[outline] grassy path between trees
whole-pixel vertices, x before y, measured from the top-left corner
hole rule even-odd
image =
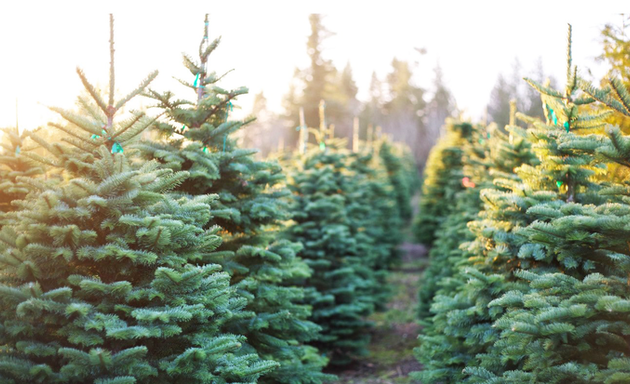
[[[370,318],[375,325],[372,331],[372,340],[369,348],[370,354],[359,362],[347,367],[343,370],[334,372],[340,377],[339,384],[408,384],[415,383],[408,376],[409,372],[418,370],[420,366],[413,355],[413,349],[418,345],[417,338],[419,327],[417,323],[417,302],[418,288],[420,276],[427,262],[425,247],[418,244],[406,243],[402,245],[403,255],[402,263],[391,272],[389,279],[393,292],[392,297],[387,305],[386,311],[373,314]]]

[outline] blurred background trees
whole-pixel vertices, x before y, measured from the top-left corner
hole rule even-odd
[[[295,148],[298,139],[299,111],[303,107],[306,126],[319,127],[318,107],[320,99],[326,100],[326,114],[328,122],[335,125],[335,136],[351,138],[354,117],[360,117],[360,139],[368,139],[368,121],[374,131],[380,125],[382,133],[391,136],[392,140],[408,143],[420,168],[424,165],[429,151],[440,135],[445,118],[457,113],[456,101],[444,81],[444,76],[439,64],[434,69],[433,80],[429,89],[418,86],[414,78],[416,65],[407,61],[392,58],[390,71],[382,77],[373,72],[367,100],[359,100],[357,96],[359,90],[353,75],[352,66],[349,62],[341,69],[325,56],[325,41],[335,34],[324,26],[324,16],[313,14],[309,16],[310,32],[306,44],[306,51],[311,65],[305,68],[296,68],[293,79],[283,99],[283,113],[277,114],[267,110],[264,94],[257,94],[251,113],[259,118],[242,139],[246,147],[260,148],[262,157],[280,147]],[[420,54],[426,53],[418,48]]]
[[[511,74],[507,75],[500,73],[492,90],[487,108],[487,117],[490,122],[494,122],[502,129],[509,123],[510,111],[510,100],[516,100],[517,104],[517,110],[522,112],[529,116],[537,118],[544,119],[544,115],[539,93],[524,82],[522,77],[527,77],[541,83],[549,79],[551,87],[555,87],[557,83],[556,79],[546,74],[543,68],[542,60],[539,56],[534,68],[524,72],[519,60],[515,58],[512,65],[512,70]],[[525,126],[523,122],[520,126]]]
[[[420,171],[424,168],[430,150],[444,133],[444,122],[447,117],[459,118],[461,114],[454,96],[447,85],[446,75],[437,61],[431,71],[420,72],[416,63],[392,57],[390,70],[384,74],[373,72],[367,95],[364,100],[358,98],[359,89],[353,76],[352,65],[348,61],[342,68],[326,58],[326,41],[336,34],[325,27],[325,17],[319,14],[311,14],[309,18],[310,34],[306,40],[306,53],[309,58],[309,67],[296,68],[283,100],[283,111],[277,114],[267,108],[266,99],[262,93],[257,95],[250,113],[258,118],[242,137],[244,147],[258,148],[262,157],[280,148],[295,148],[298,139],[299,111],[303,107],[306,126],[319,127],[318,107],[320,99],[326,100],[327,123],[335,125],[335,136],[348,138],[351,144],[353,118],[359,116],[361,140],[368,140],[370,131],[375,132],[380,126],[380,133],[389,135],[394,141],[404,142],[410,147]],[[544,70],[542,59],[538,59],[531,68],[526,68],[515,58],[510,72],[499,74],[488,100],[486,118],[487,122],[495,122],[500,129],[508,124],[510,111],[509,100],[517,100],[517,109],[530,116],[544,118],[540,96],[522,81],[523,76],[542,83],[549,79],[551,87],[556,85],[556,80]],[[623,53],[614,47],[600,59],[622,64]],[[620,32],[611,26],[607,37],[612,48]],[[426,54],[425,48],[416,48],[420,56]],[[427,85],[423,86],[417,84],[420,80]]]

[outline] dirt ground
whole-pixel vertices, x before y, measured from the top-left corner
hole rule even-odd
[[[403,255],[401,264],[394,269],[388,279],[392,287],[393,293],[385,311],[373,314],[370,318],[374,323],[372,331],[372,339],[369,349],[369,355],[363,360],[345,368],[344,370],[332,372],[339,376],[338,384],[408,384],[417,383],[408,377],[408,373],[419,370],[420,366],[413,354],[413,350],[417,345],[417,337],[419,330],[416,313],[418,287],[420,275],[426,264],[426,248],[418,244],[405,243],[401,247]]]

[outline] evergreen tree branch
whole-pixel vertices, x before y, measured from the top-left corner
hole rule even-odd
[[[120,141],[125,142],[130,140],[143,132],[150,126],[156,122],[163,114],[162,113],[149,120],[143,113],[138,119],[132,119],[128,124],[124,126],[122,131],[119,135],[117,131],[116,137],[120,137]],[[146,120],[140,122],[140,124],[133,126],[136,122],[141,120]]]
[[[29,135],[31,139],[37,143],[42,147],[52,154],[55,155],[59,153],[59,151],[54,148],[54,145],[49,143],[48,141],[42,138],[37,134],[31,132],[31,134]],[[50,122],[49,125],[51,124]]]
[[[87,153],[92,153],[94,149],[95,145],[94,146],[92,142],[87,144],[92,144],[91,146],[85,145],[85,143],[81,140],[76,140],[72,138],[63,137],[61,140],[70,144],[82,150]]]
[[[213,84],[221,80],[222,79],[234,70],[235,69],[230,69],[222,75],[218,77],[214,76],[217,75],[214,73],[210,76],[206,76],[203,83],[205,85],[209,84]]]
[[[218,46],[220,42],[221,38],[222,37],[218,37],[211,43],[206,48],[201,55],[202,58],[207,58]]]
[[[84,137],[80,136],[75,133],[70,129],[64,126],[54,123],[50,122],[48,125],[55,128],[60,130],[71,136],[75,137],[77,139],[86,143],[92,144],[94,141],[92,138],[88,139]]]
[[[563,99],[567,98],[564,95],[557,91],[551,88],[545,86],[533,80],[526,77],[524,79],[528,84],[541,93],[553,97]]]
[[[29,152],[30,153],[25,153],[24,156],[25,156],[39,163],[40,163],[53,167],[60,167],[61,163],[57,161],[54,161],[49,158],[41,156],[35,153]]]
[[[86,112],[92,119],[102,126],[106,123],[102,120],[103,116],[100,112],[100,107],[95,108],[85,97],[80,96],[76,99],[82,108],[82,110]]]
[[[19,176],[15,179],[26,184],[30,185],[31,187],[40,191],[45,191],[49,189],[50,188],[46,183],[41,180],[37,178],[29,177]]]
[[[572,129],[592,129],[604,127],[607,123],[606,119],[610,117],[614,113],[611,111],[604,111],[598,114],[590,115],[580,114],[573,120],[572,125]]]
[[[134,97],[143,92],[148,85],[157,77],[158,73],[157,70],[150,73],[140,84],[135,90],[131,92],[126,96],[117,102],[114,108],[117,110],[123,106],[130,100]]]
[[[186,67],[192,74],[194,76],[195,76],[201,72],[201,68],[197,65],[194,63],[194,59],[193,59],[188,55],[184,53],[182,54],[183,58],[183,63]]]
[[[76,114],[70,111],[61,108],[55,107],[47,107],[51,110],[61,115],[64,119],[89,132],[100,136],[102,135],[101,130],[104,128],[95,126],[93,122],[88,120],[82,116]]]
[[[610,95],[613,91],[612,87],[608,86],[603,89],[599,89],[595,87],[589,82],[582,80],[579,83],[579,87],[586,93],[596,100],[621,113],[627,116],[630,116],[630,108],[621,102]],[[625,87],[614,91],[616,95],[617,94],[622,95],[624,94]]]
[[[630,95],[627,90],[623,82],[616,78],[610,80],[611,87],[624,109],[626,115],[630,115]]]
[[[579,105],[585,105],[593,103],[595,101],[596,101],[593,97],[584,95],[581,95],[581,96],[574,100],[573,101],[574,104]]]
[[[76,71],[82,82],[85,88],[95,101],[101,110],[107,115],[107,106],[101,96],[97,91],[93,85],[88,81],[83,71],[77,66]]]

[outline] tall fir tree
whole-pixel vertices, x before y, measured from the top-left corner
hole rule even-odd
[[[411,150],[418,164],[423,167],[432,144],[428,141],[424,143],[423,139],[426,135],[426,128],[423,116],[426,110],[425,93],[424,89],[414,84],[413,77],[413,68],[409,62],[393,58],[391,65],[391,70],[386,77],[386,83],[388,94],[387,100],[382,106],[383,132],[388,134],[396,141],[407,143]]]
[[[298,132],[294,129],[300,122],[299,109],[303,108],[303,116],[306,126],[317,126],[319,119],[318,104],[320,100],[326,100],[327,106],[327,116],[335,123],[337,134],[342,137],[347,137],[351,134],[353,118],[359,113],[360,104],[356,97],[358,89],[353,77],[349,61],[342,70],[335,67],[332,61],[324,57],[324,44],[327,39],[335,34],[324,26],[325,16],[320,14],[309,14],[310,33],[308,37],[306,46],[310,64],[307,68],[295,69],[293,82],[283,101],[286,117],[289,121],[291,129],[286,137],[288,145],[292,147],[298,140]]]
[[[530,85],[542,94],[546,123],[521,116],[529,124],[527,131],[508,126],[510,134],[517,133],[528,140],[510,138],[509,143],[533,148],[517,153],[504,143],[491,157],[490,180],[494,179],[495,187],[481,191],[484,207],[479,218],[468,225],[476,239],[460,246],[463,253],[454,277],[443,279],[431,309],[433,316],[422,337],[422,344],[417,355],[426,368],[415,376],[425,382],[544,383],[621,383],[630,380],[628,360],[628,262],[630,258],[624,229],[628,213],[627,181],[610,173],[611,168],[627,172],[630,141],[618,126],[607,125],[603,136],[604,123],[622,121],[619,116],[630,116],[630,94],[621,79],[608,80],[601,90],[578,78],[571,61],[571,32],[569,28],[567,84],[563,92],[529,79]],[[596,100],[602,104],[598,109],[593,107]],[[611,111],[618,112],[618,116],[611,118]],[[522,165],[510,170],[520,160]]]
[[[437,283],[437,289],[429,304],[431,310],[421,313],[425,326],[420,337],[421,345],[415,354],[424,366],[423,371],[414,374],[424,382],[464,382],[463,368],[480,353],[485,351],[498,337],[498,332],[492,328],[493,321],[501,313],[494,310],[488,311],[487,303],[513,287],[503,275],[511,266],[506,258],[517,246],[515,237],[512,233],[522,220],[522,208],[527,201],[523,195],[513,196],[509,193],[518,186],[519,180],[512,174],[515,167],[535,161],[523,130],[512,123],[506,127],[510,136],[497,129],[481,130],[469,146],[468,154],[464,159],[464,175],[469,178],[468,187],[457,194],[457,208],[445,222],[436,244],[446,256],[439,258],[444,261],[442,265],[431,268],[442,278]]]
[[[437,63],[433,70],[434,74],[432,84],[429,90],[430,94],[423,115],[425,122],[425,128],[421,139],[424,145],[424,152],[427,148],[432,148],[439,139],[443,133],[442,130],[444,122],[448,117],[453,117],[457,111],[456,101],[454,96],[448,88],[445,82],[443,71],[439,63]]]
[[[309,144],[306,150],[306,126],[303,131],[301,152],[292,159],[293,166],[289,174],[288,185],[291,190],[294,215],[293,222],[286,233],[290,240],[302,242],[306,246],[301,254],[313,271],[313,275],[302,283],[311,289],[307,301],[313,308],[312,320],[323,327],[321,338],[315,344],[330,357],[331,364],[344,365],[367,353],[367,348],[370,338],[368,330],[371,325],[366,319],[376,309],[378,299],[383,297],[383,275],[377,272],[377,264],[384,261],[383,247],[375,245],[376,236],[382,235],[381,223],[374,222],[372,209],[374,194],[382,192],[370,178],[373,173],[365,164],[371,160],[371,153],[352,154],[346,149],[347,143],[345,139],[332,138],[325,121],[323,101],[320,105],[320,129],[308,129],[313,132],[317,144]],[[391,199],[390,209],[395,206]]]
[[[501,129],[509,123],[510,115],[510,100],[516,100],[518,110],[523,112],[527,116],[544,119],[544,113],[539,94],[536,90],[528,86],[522,79],[522,67],[518,59],[515,59],[512,66],[512,72],[509,77],[500,73],[491,92],[490,98],[487,109],[490,120],[496,123]],[[537,59],[534,69],[529,71],[528,77],[539,83],[543,83],[547,77],[544,72],[542,58]],[[551,86],[555,87],[555,78],[548,77]],[[515,121],[519,126],[526,127],[525,123],[521,121]]]
[[[467,223],[475,218],[479,210],[479,187],[484,178],[473,177],[470,173],[472,162],[470,156],[479,155],[482,165],[487,145],[486,136],[486,127],[464,123],[460,123],[453,126],[464,126],[468,131],[468,138],[460,143],[459,166],[448,170],[442,177],[450,176],[453,180],[447,181],[452,184],[457,183],[459,188],[452,195],[451,206],[448,210],[443,212],[443,216],[435,229],[435,239],[429,252],[429,265],[424,272],[419,293],[419,315],[422,320],[430,317],[429,310],[434,297],[443,279],[450,277],[456,269],[457,263],[461,257],[459,246],[463,241],[470,240],[470,232],[467,227]],[[452,144],[452,137],[447,136],[442,139],[448,144]],[[445,151],[440,153],[445,156],[451,156],[450,152]],[[463,169],[467,166],[469,170],[466,174]]]
[[[393,180],[398,180],[401,187],[414,188],[416,169],[411,156],[399,146],[392,145],[386,137],[375,141],[359,141],[359,121],[355,118],[352,152],[348,151],[345,138],[333,138],[334,125],[326,126],[325,104],[322,100],[320,104],[320,125],[318,129],[300,126],[301,135],[298,152],[286,159],[290,168],[289,186],[293,193],[292,197],[295,214],[287,235],[306,244],[302,255],[315,272],[302,283],[311,290],[307,301],[313,305],[313,320],[324,327],[318,346],[330,357],[333,365],[345,365],[366,354],[369,340],[368,330],[371,325],[366,319],[373,311],[382,309],[389,295],[386,279],[390,268],[398,259],[398,246],[402,239],[403,221],[399,204],[409,206],[410,201],[400,202]],[[316,145],[308,144],[308,133],[313,133]],[[389,151],[384,158],[379,155],[387,142]]]
[[[177,187],[176,191],[187,196],[217,194],[219,198],[214,205],[215,222],[222,228],[223,243],[209,260],[222,266],[231,276],[231,282],[247,300],[246,312],[225,324],[224,331],[247,336],[244,347],[266,359],[278,361],[279,367],[261,379],[260,383],[320,383],[331,377],[320,372],[327,361],[312,347],[305,344],[318,337],[319,326],[306,319],[310,316],[310,307],[301,303],[305,292],[294,283],[310,275],[309,267],[295,254],[303,247],[298,243],[277,239],[282,223],[290,217],[284,198],[289,192],[283,186],[284,176],[278,163],[259,161],[254,158],[255,150],[238,148],[232,134],[252,120],[236,121],[228,119],[232,104],[238,96],[247,93],[246,87],[228,91],[216,85],[222,77],[206,70],[209,56],[218,46],[219,38],[209,43],[207,34],[208,22],[206,17],[203,39],[200,46],[198,61],[184,54],[184,64],[195,79],[193,83],[180,81],[196,93],[193,101],[175,100],[172,92],[158,93],[150,90],[149,95],[157,101],[166,118],[153,127],[164,139],[157,141],[145,141],[137,146],[146,159],[156,159],[164,168],[190,172],[190,177]]]
[[[242,336],[224,333],[221,328],[240,312],[247,300],[235,296],[227,275],[219,265],[206,262],[221,241],[218,226],[208,230],[203,228],[213,217],[210,205],[217,197],[209,195],[192,198],[178,197],[167,193],[189,175],[159,168],[156,162],[140,162],[130,156],[128,144],[152,122],[139,112],[126,121],[114,122],[115,115],[130,99],[144,90],[158,73],[153,73],[127,96],[114,102],[114,81],[113,17],[110,16],[110,48],[111,56],[109,94],[107,102],[88,81],[81,70],[77,72],[97,107],[88,116],[53,107],[68,123],[54,125],[70,135],[64,140],[72,145],[52,144],[35,135],[31,137],[50,153],[45,157],[30,154],[31,158],[64,170],[64,181],[53,185],[26,176],[17,179],[40,191],[19,203],[19,209],[6,215],[10,221],[0,231],[2,272],[0,279],[1,328],[0,380],[4,383],[220,383],[255,383],[261,374],[278,366],[274,361],[261,361],[257,355],[241,353]]]
[[[623,382],[628,380],[625,351],[629,347],[624,338],[627,319],[622,308],[627,297],[626,246],[619,248],[618,244],[624,207],[616,204],[615,186],[608,186],[600,180],[610,158],[598,159],[604,153],[610,153],[623,141],[618,129],[609,129],[609,141],[593,132],[604,125],[608,112],[594,112],[591,105],[599,94],[587,86],[581,95],[577,85],[581,83],[571,59],[571,30],[569,26],[567,58],[567,82],[564,91],[558,91],[530,80],[530,84],[541,92],[547,118],[547,124],[535,122],[528,129],[533,151],[541,161],[538,165],[521,167],[517,172],[535,200],[525,213],[530,224],[515,232],[521,239],[517,256],[518,263],[513,275],[526,286],[509,292],[487,304],[489,308],[505,312],[493,325],[501,334],[493,349],[467,370],[474,381],[487,382]],[[621,159],[619,151],[611,157]]]

